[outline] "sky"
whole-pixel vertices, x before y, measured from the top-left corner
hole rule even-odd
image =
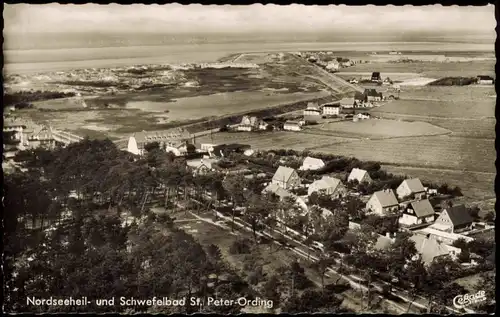
[[[4,34],[16,33],[87,32],[149,32],[153,33],[210,32],[300,32],[322,31],[351,32],[385,31],[410,32],[465,32],[493,34],[496,24],[493,5],[461,7],[457,6],[445,7],[439,5],[412,7],[414,6],[315,6],[293,5],[284,6],[256,4],[248,6],[214,5],[206,6],[198,4],[186,5],[175,4],[161,5],[144,5],[140,4],[126,5],[100,5],[96,4],[74,5],[51,4],[38,5],[22,4],[5,4],[3,16],[5,21]]]

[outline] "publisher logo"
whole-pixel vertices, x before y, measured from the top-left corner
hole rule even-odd
[[[471,294],[460,295],[456,296],[453,300],[453,304],[455,308],[460,309],[467,307],[486,300],[485,291],[479,291],[479,292]]]

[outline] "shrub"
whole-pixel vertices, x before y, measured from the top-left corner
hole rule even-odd
[[[230,248],[229,252],[232,254],[250,254],[251,250],[251,246],[252,244],[250,240],[245,238],[246,239],[239,239],[233,242]]]

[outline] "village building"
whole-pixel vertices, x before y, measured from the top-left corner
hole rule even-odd
[[[415,178],[411,179],[407,179],[405,180],[400,184],[396,190],[397,195],[399,199],[402,199],[411,197],[414,199],[420,199],[425,198],[426,194],[426,191],[420,180],[418,178]]]
[[[420,258],[425,265],[429,265],[436,259],[440,257],[449,256],[454,260],[461,253],[461,249],[452,246],[441,242],[426,235],[419,234],[415,234],[409,238],[409,239],[415,243],[415,247],[418,253],[412,260],[416,260]]]
[[[328,62],[326,66],[326,69],[332,72],[338,71],[340,67],[340,64],[336,61],[330,61],[332,62]]]
[[[381,216],[383,216],[391,212],[396,212],[399,208],[399,204],[394,193],[391,189],[385,189],[387,190],[378,191],[374,193],[368,201],[366,205],[366,209]]]
[[[364,95],[365,93],[366,97],[366,100],[369,102],[375,102],[380,101],[383,99],[383,95],[381,92],[377,92],[376,89],[365,89]]]
[[[348,182],[355,181],[356,181],[360,184],[365,182],[366,183],[370,183],[373,181],[372,180],[368,172],[365,170],[357,168],[353,168],[351,172],[348,177]]]
[[[336,116],[340,115],[341,107],[340,103],[338,102],[334,102],[336,103],[332,103],[324,104],[322,106],[322,114],[326,116]]]
[[[173,141],[168,144],[165,145],[165,151],[173,153],[176,156],[184,156],[188,154],[189,153],[195,153],[196,151],[196,147],[192,144],[191,144],[187,141],[182,141],[178,140],[180,141]]]
[[[127,151],[136,155],[143,155],[145,151],[144,146],[149,143],[155,142],[159,143],[161,148],[163,148],[177,144],[178,141],[186,141],[191,139],[191,134],[187,131],[183,129],[177,128],[179,129],[173,129],[162,131],[144,131],[135,133],[129,138],[127,146]]]
[[[217,162],[216,161],[216,160],[205,157],[206,158],[199,159],[187,160],[186,162],[187,166],[188,166],[193,169],[193,175],[204,175],[214,170],[213,163]]]
[[[264,194],[268,193],[272,193],[279,197],[281,201],[287,198],[294,200],[299,207],[305,212],[307,212],[308,208],[306,203],[305,203],[303,199],[297,196],[275,183],[271,183],[265,187],[262,192]],[[282,211],[286,213],[286,210]],[[284,217],[279,217],[282,218]]]
[[[423,200],[415,201],[411,202],[407,205],[403,211],[401,216],[398,220],[400,224],[408,226],[434,222],[435,218],[435,212],[429,200],[425,199]]]
[[[343,197],[347,192],[345,187],[339,179],[334,178],[326,176],[324,176],[319,180],[317,180],[310,184],[308,190],[308,197],[313,193],[324,194],[322,195],[327,195],[335,199]]]
[[[365,94],[358,91],[355,94],[354,99],[357,105],[358,106],[362,106],[367,100],[367,96]]]
[[[381,77],[380,72],[373,72],[371,77],[371,81],[381,81]]]
[[[237,131],[246,131],[248,132],[256,130],[264,130],[266,129],[268,124],[261,119],[258,118],[254,116],[249,116],[245,115],[244,117],[243,115],[241,122],[236,128]]]
[[[358,105],[357,104],[354,98],[344,98],[340,100],[340,104],[342,108],[353,108]]]
[[[214,144],[203,143],[198,145],[197,144],[197,148],[198,152],[213,152],[214,147],[218,145]]]
[[[456,205],[443,210],[432,226],[432,228],[446,232],[453,233],[458,233],[467,230],[471,228],[473,224],[473,220],[469,213],[464,205]]]
[[[305,158],[301,167],[300,166],[300,170],[317,170],[322,168],[326,165],[325,164],[321,159],[310,157],[309,156]]]
[[[286,121],[284,124],[283,129],[289,131],[300,131],[302,128],[302,124],[301,126],[300,122],[294,121]]]
[[[359,113],[353,116],[353,122],[356,122],[369,119],[371,118],[370,114],[366,112],[362,113]]]
[[[477,83],[483,85],[490,85],[494,84],[494,79],[490,76],[481,75],[477,76]]]
[[[288,167],[282,166],[280,166],[275,173],[272,179],[271,183],[279,186],[285,189],[289,189],[297,187],[301,185],[301,180],[296,170],[293,169]]]

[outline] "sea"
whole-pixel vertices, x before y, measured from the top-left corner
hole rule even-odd
[[[473,41],[469,42],[449,40],[417,41],[386,41],[370,38],[345,37],[349,40],[337,37],[291,36],[250,36],[243,34],[233,34],[229,36],[157,35],[133,34],[107,35],[83,33],[73,34],[4,34],[4,74],[27,74],[90,68],[103,68],[153,64],[175,64],[213,62],[229,54],[260,52],[277,52],[327,50],[335,52],[372,52],[376,51],[433,52],[437,53],[448,52],[494,52],[494,41]]]

